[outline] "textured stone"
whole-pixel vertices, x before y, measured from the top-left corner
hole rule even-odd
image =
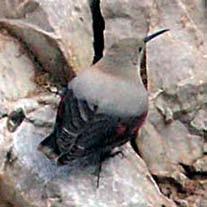
[[[177,121],[172,122],[171,124],[165,125],[158,113],[156,113],[151,116],[152,122],[150,119],[145,125],[141,135],[137,140],[138,145],[139,147],[140,153],[144,159],[147,163],[152,173],[158,175],[166,175],[170,174],[179,169],[179,164],[182,163],[190,165],[194,161],[201,156],[203,151],[202,149],[203,143],[203,139],[200,137],[195,135],[191,135],[185,127],[181,122]]]
[[[171,32],[164,34],[162,38],[158,38],[148,44],[147,53],[149,81],[149,86],[151,94],[151,109],[149,114],[148,121],[143,130],[141,136],[137,139],[138,147],[151,172],[161,178],[166,179],[164,182],[167,184],[167,180],[173,179],[177,183],[184,187],[186,183],[173,176],[175,172],[181,175],[188,175],[188,168],[183,169],[180,165],[182,163],[197,170],[201,167],[206,174],[204,153],[206,143],[205,124],[206,105],[207,101],[206,96],[206,86],[207,78],[206,67],[207,63],[206,52],[207,47],[206,40],[206,11],[202,4],[202,1],[184,1],[172,1],[168,2],[162,1],[154,1],[153,7],[151,7],[150,22],[150,32],[156,31],[160,28],[169,28]],[[184,203],[188,200],[187,206],[199,206],[191,198],[187,199],[188,193],[186,193],[185,198]],[[194,178],[195,171],[190,171],[191,180],[194,186],[197,182]],[[194,196],[194,200],[204,201],[204,197]],[[171,197],[175,200],[179,199],[179,193]],[[197,190],[192,190],[192,194],[197,193]],[[187,186],[185,191],[188,192],[189,188]],[[205,191],[200,189],[198,193]],[[179,192],[179,187],[177,187],[177,191]],[[171,189],[174,185],[172,182]],[[203,179],[202,177],[197,179]]]
[[[197,160],[196,161],[193,165],[193,167],[194,167],[196,172],[204,173],[207,172],[207,156],[203,156],[203,157]]]
[[[75,1],[68,2],[64,0],[57,1],[51,0],[53,1],[43,0],[45,1],[33,0],[16,1],[10,0],[1,0],[1,4],[0,17],[0,26],[6,28],[14,35],[21,39],[26,46],[30,51],[34,59],[38,62],[40,67],[43,66],[44,70],[50,71],[58,81],[60,81],[65,85],[65,81],[74,76],[73,71],[77,72],[80,68],[89,66],[91,64],[93,56],[92,39],[93,41],[91,16],[89,6],[87,0],[81,1]]]
[[[205,109],[201,109],[201,111],[200,109],[194,118],[190,123],[190,125],[193,129],[194,130],[198,132],[202,135],[204,135],[205,132],[207,132],[207,110]]]
[[[34,67],[31,61],[28,57],[28,56],[21,53],[21,47],[19,43],[15,40],[3,34],[0,34],[0,60],[1,64],[0,71],[1,76],[0,77],[0,91],[1,97],[0,95],[1,102],[8,100],[12,101],[27,96],[35,91],[35,85],[33,81],[32,83],[32,79],[34,76]],[[13,51],[12,53],[10,52]]]
[[[153,1],[151,0],[146,1],[142,0],[138,1],[134,0],[127,0],[123,1],[115,0],[112,1],[108,0],[103,0],[105,1],[101,1],[101,9],[106,23],[105,32],[104,30],[105,40],[105,47],[108,48],[111,44],[119,39],[129,37],[144,37],[149,29],[150,19],[150,9],[153,5]]]
[[[162,27],[166,27],[170,29],[170,32],[161,38],[157,38],[157,40],[150,43],[148,47],[148,65],[151,90],[155,91],[160,88],[163,89],[170,88],[174,85],[182,86],[188,83],[197,85],[207,81],[207,76],[205,71],[207,62],[206,55],[206,51],[207,45],[205,41],[205,32],[199,28],[197,22],[194,22],[187,10],[188,7],[200,4],[198,0],[190,5],[189,2],[175,1],[166,2],[162,0],[163,1],[156,1],[151,9],[150,30],[152,32]],[[200,16],[204,17],[205,13],[200,12]],[[197,13],[197,11],[193,13]],[[159,58],[157,58],[159,54]]]
[[[205,1],[194,0],[163,1],[141,1],[137,2],[128,0],[123,2],[119,1],[102,1],[102,9],[106,22],[106,47],[114,41],[123,37],[144,36],[147,32],[152,33],[162,28],[169,28],[171,31],[147,44],[147,65],[149,82],[150,100],[150,109],[148,119],[137,140],[139,152],[149,168],[150,172],[156,176],[159,184],[162,184],[161,191],[164,185],[170,187],[170,191],[175,188],[175,196],[172,197],[180,207],[185,204],[188,206],[199,206],[198,201],[206,203],[204,197],[194,196],[188,198],[187,193],[179,198],[179,186],[185,188],[186,183],[190,180],[185,176],[190,174],[192,183],[197,184],[194,180],[194,174],[202,167],[202,173],[206,173],[205,163],[206,145],[206,114],[207,92],[207,75],[206,71],[207,59],[207,47],[206,38],[207,30],[206,21],[207,7],[204,6]],[[137,22],[138,27],[133,27],[131,22]],[[188,172],[192,167],[195,171]],[[199,193],[205,191],[200,189]],[[194,190],[193,194],[199,191]],[[185,164],[188,167],[184,169]],[[194,203],[192,199],[197,200]],[[142,14],[146,14],[144,18]],[[186,179],[179,179],[182,177]]]
[[[5,134],[5,137],[10,137],[10,143],[6,138],[1,138],[0,148],[7,146],[1,153],[1,157],[5,157],[9,149],[11,154],[10,160],[1,159],[1,177],[3,184],[8,188],[7,198],[11,201],[15,202],[20,205],[27,206],[32,206],[44,207],[48,203],[49,206],[83,206],[87,203],[87,206],[154,206],[160,207],[162,203],[169,206],[175,206],[171,202],[166,200],[160,193],[157,187],[147,169],[145,164],[132,150],[129,145],[124,147],[126,158],[116,157],[104,163],[103,170],[101,174],[100,187],[96,190],[96,177],[92,174],[96,167],[81,167],[79,162],[69,165],[71,166],[58,167],[39,152],[37,150],[37,145],[50,130],[44,128],[39,128],[25,121],[14,134],[10,135],[5,127],[5,119],[1,121],[1,134]],[[42,110],[42,116],[47,116],[51,108],[45,106]],[[15,196],[12,195],[15,191]]]
[[[101,8],[105,21],[106,28],[104,32],[106,49],[115,41],[124,37],[144,37],[147,33],[151,33],[162,28],[169,28],[171,31],[147,44],[147,60],[150,96],[150,111],[146,123],[137,140],[140,155],[144,160],[149,170],[153,175],[163,193],[167,196],[176,201],[178,206],[206,206],[206,126],[207,78],[206,67],[207,63],[206,22],[207,9],[200,0],[146,1],[135,1],[131,0],[121,1],[116,0],[112,1],[105,0],[101,2]],[[11,135],[5,128],[6,118],[0,120],[0,150],[1,176],[0,188],[5,197],[22,206],[72,206],[76,205],[101,206],[160,206],[163,202],[167,207],[175,205],[162,196],[142,160],[134,154],[128,145],[124,147],[127,158],[122,159],[117,157],[104,163],[100,188],[95,190],[96,178],[90,174],[95,168],[76,167],[77,163],[59,169],[53,162],[49,161],[40,153],[36,151],[36,146],[45,135],[49,133],[54,122],[55,109],[58,101],[57,97],[41,91],[29,77],[37,76],[32,71],[39,71],[38,64],[33,70],[32,62],[23,55],[19,58],[15,57],[18,43],[9,38],[9,41],[5,41],[7,35],[0,38],[7,43],[5,47],[12,48],[11,63],[0,57],[1,66],[6,64],[6,68],[12,67],[13,74],[17,74],[13,62],[13,58],[18,65],[23,65],[24,70],[20,70],[27,80],[18,83],[14,82],[15,86],[7,92],[5,86],[0,86],[1,95],[0,100],[0,117],[5,113],[22,106],[27,112],[28,117],[32,119],[32,124],[26,121]],[[34,61],[35,56],[44,69],[64,78],[74,75],[66,72],[73,70],[78,71],[82,67],[86,67],[92,63],[92,40],[91,19],[89,7],[87,0],[73,2],[40,0],[21,1],[1,0],[0,17],[0,25],[6,28],[21,39],[31,50],[30,58]],[[29,86],[21,89],[25,83]],[[9,79],[12,83],[13,75]],[[41,77],[38,83],[42,81]]]

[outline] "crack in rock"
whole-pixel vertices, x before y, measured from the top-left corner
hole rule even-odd
[[[100,0],[89,0],[90,10],[91,8],[92,20],[94,22],[92,22],[94,41],[93,40],[94,53],[93,64],[94,64],[98,61],[103,57],[104,43],[104,32],[103,34],[105,27],[105,22],[101,12],[100,5]]]

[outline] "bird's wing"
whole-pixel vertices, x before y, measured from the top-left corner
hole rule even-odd
[[[102,113],[98,113],[98,107],[92,104],[85,100],[81,100],[76,97],[70,89],[62,102],[62,106],[59,108],[56,121],[60,123],[56,126],[57,134],[57,144],[61,152],[70,154],[69,155],[74,158],[77,157],[84,156],[104,147],[111,144],[112,140],[116,135],[119,123],[118,117],[112,116]]]
[[[67,151],[64,152],[66,153],[62,153],[58,161],[63,164],[78,158],[87,156],[91,154],[97,154],[103,151],[110,151],[113,147],[112,143],[115,142],[117,133],[116,134],[117,124],[117,119],[113,119],[103,114],[97,114],[99,115],[94,115],[93,119],[87,122],[82,128],[79,132],[77,137],[73,140],[75,142],[68,142],[67,138],[65,136],[65,139],[58,142],[60,147],[62,145],[68,146]],[[64,149],[66,149],[65,146]]]
[[[109,148],[112,146],[111,143],[114,142],[118,131],[119,134],[119,121],[118,117],[107,115],[109,114],[98,113],[98,106],[96,106],[83,99],[79,99],[74,95],[72,90],[70,88],[62,99],[59,105],[56,118],[56,122],[53,133],[47,137],[40,145],[40,150],[44,152],[49,158],[53,158],[58,156],[67,155],[67,160],[72,160],[81,157],[86,156],[89,154],[104,148]],[[55,156],[50,152],[58,154]]]

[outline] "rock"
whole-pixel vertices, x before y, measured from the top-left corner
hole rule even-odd
[[[124,147],[126,158],[116,157],[104,163],[103,170],[101,174],[100,187],[96,189],[96,178],[92,173],[96,167],[76,167],[81,163],[75,163],[70,166],[58,167],[51,161],[46,159],[43,154],[37,151],[37,146],[50,130],[43,127],[45,125],[47,126],[46,122],[40,127],[35,126],[30,123],[24,122],[15,133],[9,134],[5,126],[5,118],[1,122],[1,134],[5,135],[0,144],[0,148],[4,148],[4,153],[1,149],[1,157],[7,157],[6,154],[10,153],[9,159],[1,160],[1,177],[3,184],[8,190],[6,198],[14,203],[24,206],[34,206],[43,207],[47,205],[52,206],[72,206],[77,205],[82,206],[87,203],[87,206],[95,206],[99,205],[106,206],[154,206],[160,207],[162,204],[168,206],[176,206],[162,196],[148,171],[144,162],[134,153],[129,145]],[[41,109],[46,112],[41,116],[47,116],[51,113],[45,111],[52,110],[49,107]],[[8,136],[11,139],[8,141]]]
[[[207,114],[207,110],[205,109],[201,109],[201,111],[200,109],[194,118],[190,123],[190,125],[194,131],[199,133],[202,137],[202,134],[204,137],[204,133],[207,132],[207,118],[206,120]]]
[[[73,2],[40,0],[20,1],[2,1],[0,12],[0,26],[6,28],[10,34],[15,35],[26,48],[19,58],[16,54],[19,49],[19,43],[11,38],[6,34],[2,34],[0,38],[9,50],[9,56],[5,47],[0,53],[11,57],[9,62],[4,58],[0,58],[0,63],[8,69],[4,72],[9,81],[13,83],[12,88],[0,84],[0,118],[0,185],[1,193],[8,200],[23,206],[82,206],[86,204],[90,206],[122,206],[175,206],[172,200],[179,206],[205,206],[206,200],[206,177],[201,175],[206,175],[206,126],[205,121],[207,97],[207,75],[206,71],[207,59],[207,44],[205,40],[206,30],[206,10],[198,0],[192,1],[181,0],[168,2],[147,0],[135,1],[131,0],[125,1],[101,1],[101,9],[105,22],[105,46],[106,50],[114,41],[124,37],[143,37],[148,33],[152,33],[162,28],[169,28],[171,31],[147,44],[147,62],[150,97],[150,109],[148,119],[137,140],[139,153],[146,163],[132,151],[129,145],[123,146],[127,158],[116,157],[104,163],[100,188],[95,188],[96,178],[90,174],[94,171],[94,167],[83,167],[78,163],[74,163],[70,166],[58,167],[36,150],[38,143],[49,133],[54,122],[56,107],[59,99],[45,90],[51,85],[51,73],[62,85],[83,67],[87,67],[91,64],[93,55],[92,44],[92,23],[89,4],[93,1],[79,1]],[[24,121],[13,134],[9,133],[6,128],[6,118],[2,115],[13,110],[18,106],[25,109],[32,122]],[[19,70],[25,77],[23,83],[12,61],[24,68]],[[16,77],[8,75],[10,66]],[[163,194],[172,199],[168,199],[160,193],[159,188]],[[102,21],[100,34],[104,26]],[[1,77],[4,82],[6,77]],[[36,65],[31,64],[36,61]]]
[[[142,131],[141,136],[137,139],[137,143],[140,151],[140,153],[147,164],[152,173],[156,175],[167,175],[171,174],[175,171],[180,169],[179,165],[182,163],[190,165],[198,158],[202,155],[203,151],[202,149],[203,143],[203,139],[200,137],[195,135],[191,135],[183,124],[179,121],[175,121],[170,124],[166,125],[162,120],[162,118],[159,113],[151,112],[149,118],[148,123],[146,123]]]
[[[153,173],[155,173],[154,168],[156,169],[156,174],[162,174],[163,170],[171,174],[171,170],[178,167],[180,163],[191,164],[203,154],[203,148],[204,142],[203,137],[196,136],[194,131],[190,127],[195,126],[195,123],[203,123],[203,115],[198,115],[204,113],[205,109],[201,109],[201,112],[197,115],[195,113],[206,104],[206,86],[207,78],[205,75],[205,66],[207,62],[204,49],[206,45],[203,40],[203,30],[198,29],[195,23],[190,17],[190,15],[185,8],[190,6],[186,2],[178,1],[173,1],[169,4],[159,2],[155,3],[151,10],[151,22],[150,20],[151,29],[155,30],[159,27],[168,27],[171,29],[169,33],[149,44],[148,49],[148,67],[150,83],[150,87],[151,93],[161,89],[162,91],[158,96],[152,99],[151,104],[152,104],[148,119],[152,124],[149,128],[149,124],[145,126],[143,137],[137,139],[138,144],[140,151],[147,163]],[[156,156],[165,159],[156,162]],[[193,2],[191,6],[196,6]],[[161,153],[165,154],[163,158]],[[173,16],[176,12],[176,17]],[[159,53],[159,58],[156,57]],[[153,148],[153,145],[158,147]],[[170,123],[167,122],[169,118]],[[196,115],[198,118],[194,118]],[[153,153],[148,153],[153,151]]]
[[[162,36],[162,38],[157,38],[156,41],[152,41],[148,46],[148,65],[150,82],[151,90],[154,92],[160,88],[164,89],[171,88],[175,85],[181,86],[189,83],[191,84],[200,85],[206,82],[207,78],[205,71],[205,67],[207,60],[205,54],[207,46],[206,42],[204,40],[204,34],[206,33],[196,26],[199,25],[191,19],[191,14],[187,12],[186,8],[196,5],[199,8],[199,0],[189,5],[186,0],[184,4],[181,0],[178,1],[172,1],[168,4],[161,1],[155,3],[152,8],[151,11],[150,31],[154,31],[162,27],[167,27],[171,31]],[[200,16],[204,17],[205,13],[200,12]],[[156,58],[158,53],[160,58]]]
[[[205,174],[207,171],[207,156],[203,156],[202,158],[195,160],[197,161],[193,164],[193,168],[194,168],[196,172],[203,173]]]
[[[1,104],[5,103],[5,107],[6,105],[6,100],[13,101],[18,99],[29,95],[30,94],[34,93],[36,87],[34,83],[33,81],[32,83],[32,78],[34,78],[34,67],[31,61],[27,55],[22,53],[21,49],[21,45],[18,42],[18,41],[8,36],[9,35],[0,34],[0,60],[1,64],[0,71],[1,76],[0,77],[0,84]]]
[[[179,0],[166,3],[163,1],[156,1],[151,8],[150,19],[150,32],[156,31],[160,28],[169,28],[171,31],[149,43],[147,49],[148,70],[149,78],[149,86],[151,94],[151,100],[150,111],[147,122],[140,136],[137,140],[139,151],[149,168],[151,173],[164,180],[164,186],[171,180],[175,180],[170,185],[172,189],[176,186],[176,194],[173,198],[178,204],[177,199],[183,197],[178,194],[180,187],[186,185],[179,179],[173,176],[175,172],[184,176],[188,176],[187,168],[183,169],[183,164],[190,168],[195,165],[198,169],[204,158],[206,141],[205,126],[206,102],[207,104],[206,93],[207,77],[206,68],[207,62],[206,53],[207,45],[205,40],[206,28],[205,20],[206,18],[206,11],[202,6],[201,1],[191,1]],[[195,185],[197,181],[194,178],[195,170],[190,175],[190,181]],[[194,196],[194,198],[202,201],[203,197]],[[193,202],[189,199],[188,206],[193,206]],[[188,196],[186,191],[184,203]],[[198,190],[194,190],[195,195]],[[201,192],[205,192],[199,188]]]
[[[0,26],[6,28],[14,35],[20,39],[29,50],[34,61],[40,65],[44,70],[52,72],[55,80],[65,84],[67,80],[71,79],[77,71],[84,67],[88,67],[92,63],[93,54],[92,41],[93,37],[92,32],[92,23],[89,5],[88,5],[87,0],[82,1],[68,2],[64,0],[56,1],[41,0],[21,1],[3,0],[1,4],[4,11],[0,10]]]
[[[146,36],[148,29],[149,31],[150,19],[150,10],[153,4],[153,1],[151,0],[146,1],[142,0],[138,1],[134,0],[122,1],[116,0],[112,1],[108,0],[103,0],[105,1],[101,1],[101,9],[106,25],[104,33],[105,37],[105,47],[107,48],[113,43],[118,40],[122,38],[131,37],[136,37],[134,38],[141,37],[139,38]]]

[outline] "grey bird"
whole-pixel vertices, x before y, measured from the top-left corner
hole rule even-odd
[[[143,82],[140,69],[141,62],[143,58],[146,43],[155,37],[169,30],[164,29],[142,39],[130,38],[122,39],[112,45],[101,60],[82,72],[69,83],[66,91],[62,96],[57,112],[56,120],[54,128],[51,134],[44,139],[37,148],[44,153],[48,158],[57,160],[57,163],[63,165],[71,162],[71,161],[85,157],[93,157],[99,163],[98,168],[98,176],[101,170],[101,163],[108,158],[114,156],[120,152],[114,152],[113,148],[118,147],[135,138],[147,115],[148,109],[148,92]]]

